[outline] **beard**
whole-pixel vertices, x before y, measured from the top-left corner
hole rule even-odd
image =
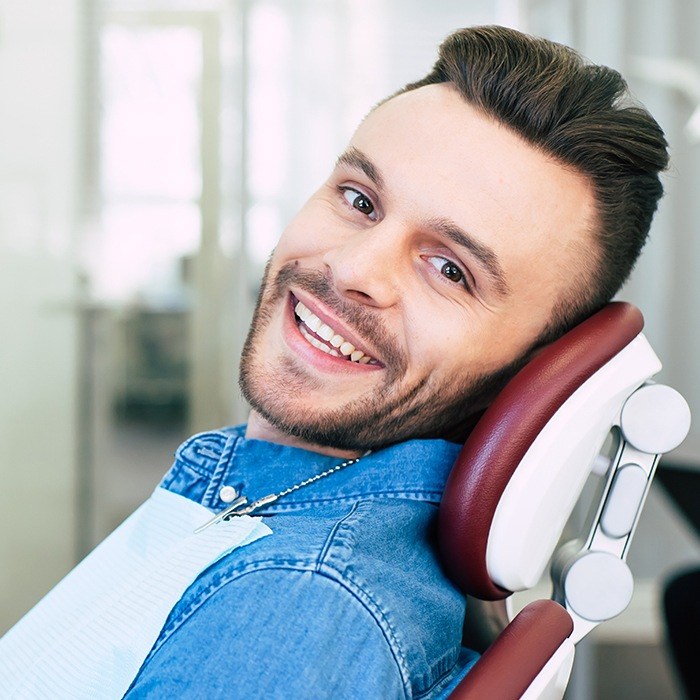
[[[242,352],[239,382],[242,393],[252,408],[278,430],[315,445],[347,450],[374,450],[413,438],[439,438],[463,442],[480,415],[507,380],[525,364],[529,352],[494,372],[475,376],[466,371],[461,379],[452,377],[441,382],[427,376],[411,384],[400,381],[405,375],[408,361],[397,340],[384,326],[378,312],[363,304],[339,296],[328,278],[318,271],[299,269],[298,263],[287,263],[270,279],[271,261],[268,261],[250,329]],[[262,358],[259,349],[263,336],[280,304],[289,296],[292,285],[311,294],[335,312],[337,316],[369,341],[382,359],[384,379],[379,387],[330,409],[314,410],[308,397],[310,390],[323,391],[325,382],[306,373],[289,358],[281,357],[271,364]]]

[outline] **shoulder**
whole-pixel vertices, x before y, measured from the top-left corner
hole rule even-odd
[[[274,534],[213,565],[188,591],[172,613],[134,688],[145,694],[128,697],[167,697],[166,688],[205,688],[207,697],[218,697],[208,686],[219,678],[247,690],[241,696],[277,697],[274,687],[287,687],[286,697],[341,698],[345,697],[430,698],[449,681],[457,670],[464,602],[440,573],[431,550],[428,526],[432,518],[422,505],[378,502],[360,502],[327,518],[320,512],[273,517]],[[302,553],[293,533],[312,528],[302,539],[314,552]]]
[[[436,504],[410,496],[398,497],[394,491],[393,497],[369,496],[330,498],[300,504],[265,518],[274,533],[217,562],[194,583],[172,612],[144,669],[144,677],[161,677],[184,658],[198,658],[200,645],[215,644],[213,655],[227,668],[238,668],[238,662],[267,663],[267,644],[271,644],[275,667],[266,671],[270,679],[294,675],[293,660],[323,668],[328,655],[344,677],[367,683],[388,683],[395,691],[364,696],[429,698],[454,675],[460,648],[464,600],[443,574],[436,555],[434,537]],[[177,450],[175,463],[162,482],[162,486],[206,505],[241,436],[241,428],[206,432],[189,439]],[[303,637],[288,636],[291,628],[304,631]],[[188,668],[178,668],[175,677],[187,676]],[[314,697],[343,697],[339,693]],[[364,658],[365,650],[375,662]]]
[[[465,598],[445,576],[437,555],[435,532],[437,508],[432,503],[399,499],[378,499],[359,502],[351,512],[339,522],[326,544],[323,557],[319,562],[319,571],[344,583],[372,614],[384,631],[387,642],[410,677],[413,698],[427,696],[454,671],[460,651],[462,627],[465,611]]]
[[[406,673],[386,642],[383,629],[361,601],[342,583],[311,570],[287,566],[251,565],[231,579],[211,583],[210,590],[172,628],[141,670],[127,698],[189,696],[190,691],[207,698],[228,697],[233,688],[240,697],[350,698],[363,697],[409,698]]]

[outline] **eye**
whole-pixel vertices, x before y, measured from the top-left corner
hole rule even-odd
[[[348,204],[372,220],[376,220],[376,214],[374,205],[366,195],[359,191],[349,187],[338,187]]]
[[[461,268],[455,263],[445,258],[438,256],[432,256],[427,258],[427,261],[446,278],[451,282],[456,284],[460,284],[468,288],[466,277]]]

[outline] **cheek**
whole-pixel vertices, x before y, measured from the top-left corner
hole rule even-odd
[[[472,377],[490,373],[508,364],[519,356],[530,344],[531,332],[510,327],[503,317],[497,314],[481,313],[475,310],[470,313],[455,310],[449,311],[434,309],[430,312],[410,319],[406,324],[406,334],[410,363],[416,375],[424,376],[429,374],[437,381],[459,381],[467,376]]]
[[[420,315],[408,317],[405,324],[406,341],[410,363],[417,375],[433,375],[433,379],[441,379],[457,371],[461,376],[467,368],[470,372],[476,365],[477,369],[483,355],[482,336],[477,325],[463,313],[453,309],[451,313],[431,305]]]
[[[292,220],[284,230],[275,249],[274,258],[286,262],[293,259],[310,257],[324,252],[333,240],[334,222],[328,206],[321,202],[310,200]]]

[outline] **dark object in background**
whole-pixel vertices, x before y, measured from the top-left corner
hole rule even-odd
[[[658,471],[656,480],[661,483],[668,494],[694,528],[696,533],[700,535],[700,466],[675,463],[671,461],[662,460]]]
[[[697,638],[700,627],[700,569],[691,569],[674,575],[664,588],[664,609],[668,642],[678,673],[686,694],[690,700],[700,700],[700,666],[697,648]],[[656,477],[683,514],[694,528],[696,533],[700,534],[700,469],[696,466],[667,463],[663,461]]]
[[[122,424],[133,424],[180,429],[186,429],[189,413],[188,318],[182,311],[167,311],[133,308],[123,315],[118,332],[121,362],[115,383],[113,405],[115,419]]]
[[[676,575],[666,586],[664,592],[664,608],[668,637],[668,643],[687,697],[691,700],[700,700],[700,665],[698,661],[697,638],[700,627],[700,568]]]

